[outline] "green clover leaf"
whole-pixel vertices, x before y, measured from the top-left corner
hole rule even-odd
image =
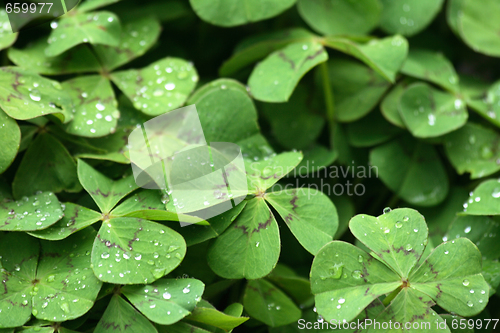
[[[350,244],[338,241],[331,242],[322,248],[315,257],[311,270],[311,284],[318,311],[328,322],[330,319],[351,321],[374,300],[382,295],[390,294],[384,301],[386,309],[374,318],[380,321],[392,320],[400,322],[429,321],[436,318],[441,321],[430,307],[436,304],[446,310],[462,316],[472,316],[482,311],[487,304],[489,287],[481,273],[481,254],[473,243],[465,238],[458,238],[444,243],[435,248],[423,262],[421,259],[427,244],[427,227],[423,216],[413,209],[401,208],[386,212],[378,217],[358,215],[350,220],[350,229],[354,236],[370,249],[368,253]]]

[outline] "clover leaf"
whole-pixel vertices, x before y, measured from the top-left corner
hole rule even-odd
[[[297,0],[278,0],[270,2],[263,0],[257,0],[249,2],[244,6],[240,6],[240,3],[236,0],[217,0],[213,1],[207,0],[189,0],[194,11],[204,20],[213,24],[225,27],[235,26],[266,19],[277,15],[292,6]]]
[[[339,241],[330,242],[320,250],[314,259],[311,271],[311,284],[318,312],[327,320],[351,321],[374,300],[382,295],[390,294],[384,301],[385,310],[373,317],[380,321],[391,319],[400,323],[431,320],[438,316],[430,307],[436,304],[446,310],[462,316],[472,316],[482,311],[488,301],[488,287],[481,273],[481,254],[473,243],[468,239],[460,238],[446,242],[436,247],[424,261],[420,260],[426,247],[428,231],[424,218],[416,210],[405,208],[386,211],[382,216],[357,215],[351,219],[349,227],[354,236],[370,249],[368,253],[350,244]]]
[[[158,115],[174,109],[184,104],[190,94],[194,88],[198,80],[198,75],[192,64],[182,59],[176,58],[165,58],[149,65],[145,68],[138,70],[130,70],[113,73],[110,77],[113,81],[127,96],[134,104],[135,108],[140,110],[149,115]]]
[[[370,68],[352,60],[344,59],[333,59],[328,62],[328,78],[330,82],[332,94],[336,97],[334,103],[336,116],[339,121],[346,122],[350,122],[358,119],[366,115],[374,108],[385,92],[390,87],[390,83],[382,76]],[[316,82],[320,81],[319,75]]]
[[[102,11],[104,12],[84,13],[77,13],[73,15],[66,16],[54,24],[52,24],[53,29],[48,40],[49,45],[45,50],[46,56],[57,56],[77,45],[83,43],[100,44],[114,46],[118,46],[121,32],[121,26],[118,18],[114,13]]]
[[[16,173],[13,183],[13,191],[14,197],[19,198],[23,196],[29,196],[38,191],[51,191],[56,193],[65,190],[71,192],[79,191],[81,188],[77,178],[76,167],[74,160],[63,144],[53,136],[47,133],[42,133],[37,136],[29,146]],[[59,161],[55,164],[53,161]]]
[[[44,229],[54,224],[63,217],[62,206],[52,192],[40,192],[35,195],[28,197],[24,197],[17,201],[13,201],[5,197],[0,203],[0,220],[3,224],[0,226],[0,230],[5,231],[31,231]]]
[[[371,68],[391,82],[395,82],[397,73],[407,56],[408,50],[408,43],[406,39],[401,36],[397,35],[396,36],[384,38],[379,40],[373,39],[363,44],[345,38],[337,37],[327,37],[325,40],[325,45],[351,55],[367,64]]]
[[[440,10],[443,4],[443,0],[407,0],[404,4],[398,3],[388,0],[381,0],[382,4],[382,11],[380,21],[380,25],[383,30],[389,33],[399,33],[407,36],[411,36],[419,32],[429,25]]]
[[[4,287],[4,291],[0,300],[3,305],[0,314],[0,327],[15,327],[20,326],[27,322],[32,314],[38,319],[56,321],[64,321],[80,317],[92,307],[102,284],[93,274],[90,267],[90,252],[96,232],[91,229],[86,229],[64,240],[57,242],[41,242],[25,234],[17,233],[9,233],[0,235],[0,257],[1,277]],[[19,244],[23,244],[18,251],[10,251]]]
[[[468,202],[464,203],[464,213],[468,215],[500,215],[500,181],[492,179],[483,182],[478,185],[470,194],[470,198]]]
[[[326,35],[347,34],[359,35],[368,33],[376,26],[380,18],[381,4],[378,0],[370,0],[366,1],[362,4],[357,2],[348,2],[340,0],[299,0],[297,5],[299,13],[302,17],[312,28],[321,33]]]
[[[16,156],[20,145],[21,137],[21,131],[16,121],[9,117],[2,111],[0,109],[0,123],[3,130],[0,134],[0,140],[6,144],[5,148],[0,152],[0,174],[4,172],[10,165]]]
[[[453,95],[439,91],[424,83],[415,83],[406,88],[399,100],[399,113],[409,131],[416,137],[436,137],[453,131],[465,125],[468,118],[468,114],[465,106],[465,102]]]
[[[261,101],[270,102],[284,102],[288,100],[299,81],[309,70],[328,59],[328,55],[321,44],[314,42],[307,42],[303,43],[294,43],[290,44],[283,49],[273,53],[255,67],[249,79],[248,84],[251,93],[254,98]]]
[[[201,300],[201,296],[204,290],[204,285],[201,281],[193,279],[159,279],[154,284],[143,286],[139,285],[133,286],[126,286],[121,289],[123,293],[139,311],[143,313],[146,317],[155,322],[164,325],[170,325],[180,320],[190,314],[195,308],[197,303]]]
[[[433,146],[421,142],[417,142],[407,137],[403,137],[388,142],[373,149],[370,154],[370,164],[377,167],[378,173],[382,181],[393,191],[400,197],[410,203],[421,206],[430,206],[443,201],[447,194],[449,189],[449,185],[443,165],[437,154],[436,150]]]
[[[500,170],[500,156],[498,138],[499,140],[499,134],[493,130],[472,122],[470,122],[460,129],[447,135],[444,140],[446,152],[448,158],[459,174],[470,173],[472,179],[481,178],[490,175]]]
[[[50,80],[42,77],[30,70],[23,69],[16,67],[0,67],[0,80],[2,89],[0,91],[0,106],[6,114],[15,119],[24,120],[39,117],[50,114],[53,114],[65,123],[69,122],[73,116],[72,111],[74,107],[70,98],[66,91],[63,90],[59,82]]]
[[[269,206],[270,204],[278,213],[297,239],[306,250],[314,254],[325,244],[331,240],[336,231],[338,224],[338,219],[335,206],[322,192],[310,189],[289,189],[273,191],[272,186],[281,178],[293,170],[302,158],[300,153],[291,152],[269,157],[261,161],[247,162],[248,178],[250,192],[255,194],[254,198],[248,201],[240,214],[229,228],[221,235],[215,239],[208,252],[208,262],[211,268],[219,275],[226,278],[238,278],[257,279],[269,274],[276,264],[280,251],[280,240],[277,222]],[[226,252],[228,247],[233,248],[231,253]],[[316,212],[313,216],[312,211]],[[272,190],[266,193],[268,189]]]

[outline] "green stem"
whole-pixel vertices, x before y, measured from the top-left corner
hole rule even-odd
[[[318,66],[321,74],[323,90],[324,94],[325,102],[327,113],[328,124],[330,131],[330,136],[331,148],[333,149],[334,136],[335,132],[335,120],[336,116],[335,115],[334,96],[331,87],[329,78],[328,67],[328,62],[324,62]]]
[[[396,296],[401,290],[402,289],[401,286],[400,286],[390,294],[383,300],[383,304],[386,308],[390,303]]]
[[[319,65],[321,73],[324,94],[328,120],[331,127],[335,124],[335,118],[334,97],[331,88],[328,72],[328,62],[324,62]]]
[[[396,206],[398,203],[400,199],[398,195],[396,194],[394,194],[390,199],[387,205],[388,208],[389,206],[392,210],[392,208],[396,208]]]

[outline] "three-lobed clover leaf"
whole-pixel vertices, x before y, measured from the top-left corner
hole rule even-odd
[[[257,161],[247,161],[246,165],[250,193],[256,196],[248,201],[245,207],[233,223],[218,237],[214,241],[208,252],[208,262],[211,268],[219,275],[226,278],[237,278],[258,279],[270,273],[275,266],[280,252],[280,238],[277,223],[269,205],[275,209],[300,243],[310,253],[315,254],[325,244],[332,240],[338,225],[338,219],[336,209],[332,202],[320,191],[309,189],[285,189],[273,191],[273,186],[280,179],[292,171],[302,158],[301,153],[291,152],[265,158]],[[227,248],[233,250],[228,253]],[[266,193],[268,189],[272,190]]]
[[[489,288],[481,274],[481,254],[473,243],[465,238],[458,238],[444,243],[435,248],[425,260],[421,259],[427,244],[428,231],[424,218],[416,210],[405,208],[388,211],[378,217],[366,215],[357,215],[350,220],[350,229],[354,236],[370,250],[369,254],[351,244],[335,241],[324,246],[315,257],[311,270],[311,286],[319,313],[327,320],[351,321],[376,298],[386,294],[390,294],[384,302],[385,309],[377,316],[372,316],[379,321],[393,320],[399,323],[441,320],[430,307],[436,304],[447,311],[463,316],[472,316],[482,311],[487,304]]]

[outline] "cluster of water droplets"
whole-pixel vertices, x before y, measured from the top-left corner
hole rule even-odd
[[[84,17],[78,17],[78,22],[73,25],[64,24],[63,28],[60,26],[58,21],[52,21],[50,25],[53,31],[48,39],[48,43],[51,44],[60,40],[65,40],[68,36],[72,39],[77,38],[75,37],[81,38],[81,42],[88,43],[90,38],[88,33],[85,33],[85,25],[91,24],[95,26],[99,26],[104,27],[108,26],[110,23],[115,22],[115,18],[109,14],[99,13],[88,14]],[[65,35],[70,32],[72,34],[69,36]],[[80,32],[84,31],[84,33]]]
[[[140,71],[130,71],[121,73],[120,79],[123,90],[130,92],[131,98],[135,108],[142,110],[161,110],[163,112],[181,105],[185,100],[198,80],[198,75],[192,63],[186,63],[184,60],[170,58],[159,61]],[[137,80],[139,76],[142,80]]]
[[[180,247],[176,245],[169,245],[168,238],[164,237],[166,231],[162,228],[157,230],[144,229],[140,226],[139,231],[145,231],[144,235],[147,239],[134,238],[131,242],[142,242],[153,248],[153,252],[139,252],[131,250],[125,251],[113,246],[111,240],[104,241],[105,246],[109,248],[108,251],[101,252],[99,256],[101,259],[97,265],[99,273],[97,278],[106,280],[117,279],[116,275],[121,278],[128,276],[144,276],[144,283],[149,283],[148,276],[151,275],[156,279],[163,277],[167,272],[166,266],[171,266],[164,260],[175,260],[180,261],[184,258],[178,251]],[[112,227],[111,223],[107,223],[106,234],[109,236],[104,236],[103,239],[110,236]],[[157,232],[157,237],[151,236]],[[145,274],[146,269],[149,273]]]
[[[466,212],[468,208],[469,210],[471,204],[475,204],[481,202],[481,196],[479,195],[475,195],[473,191],[469,192],[469,199],[463,204],[463,208],[464,212]],[[499,199],[500,197],[500,178],[498,181],[498,186],[494,186],[492,190],[491,191],[491,197],[494,201],[494,199]],[[491,198],[486,198],[486,200],[490,199]]]
[[[20,92],[19,98],[25,106],[34,105],[39,108],[42,115],[52,113],[61,112],[61,106],[66,108],[72,105],[71,100],[65,95],[61,94],[62,87],[59,82],[46,79],[42,79],[38,81],[27,80],[25,76],[21,75],[17,80],[19,84],[16,89],[15,93]],[[72,108],[70,111],[75,112]]]
[[[110,103],[106,103],[101,99],[96,100],[95,98],[89,97],[89,92],[85,91],[81,91],[79,96],[82,104],[77,108],[75,118],[71,124],[72,128],[72,131],[85,132],[91,132],[90,136],[98,131],[97,135],[107,134],[115,132],[116,128],[115,128],[117,121],[120,117],[120,112],[116,109],[117,103],[114,97]]]
[[[4,204],[8,212],[7,214],[17,220],[22,220],[26,224],[33,224],[36,226],[32,229],[42,229],[52,224],[61,218],[63,214],[62,209],[57,200],[52,192],[47,192],[43,193],[39,191],[35,196],[28,197],[24,196],[19,201],[7,203]]]

